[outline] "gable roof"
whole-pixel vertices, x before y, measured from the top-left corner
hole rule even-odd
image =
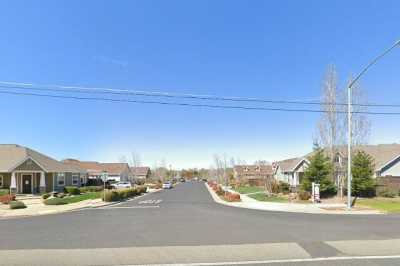
[[[395,143],[393,144],[389,144],[367,145],[360,145],[353,148],[353,152],[358,151],[363,151],[368,154],[373,158],[375,165],[375,169],[376,171],[380,170],[389,163],[394,160],[400,156],[400,144]],[[347,146],[338,146],[338,152],[347,160]],[[315,153],[313,151],[306,156],[311,156]]]
[[[150,171],[150,167],[145,166],[143,167],[130,167],[130,169],[133,175],[144,176],[148,175]]]
[[[103,172],[105,171],[110,175],[120,175],[124,172],[130,170],[129,165],[126,163],[102,163],[94,161],[81,161],[74,159],[64,159],[63,162],[70,165],[75,165],[86,170],[90,175],[99,175]]]
[[[255,176],[259,175],[261,176],[272,175],[273,173],[272,165],[235,165],[234,167],[234,171],[239,175],[244,175]]]
[[[45,155],[34,150],[20,145],[14,144],[0,144],[0,172],[10,172],[17,167],[26,161],[26,160],[31,159],[37,164],[46,172],[84,172],[84,170],[78,167],[73,166],[65,164],[52,158]]]
[[[297,158],[292,158],[280,161],[274,162],[273,164],[276,170],[278,166],[280,168],[282,172],[291,172],[295,170],[301,162],[305,160],[307,161],[307,159],[302,157],[295,157]]]

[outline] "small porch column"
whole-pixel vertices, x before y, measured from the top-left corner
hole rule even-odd
[[[17,190],[17,184],[16,179],[15,172],[12,172],[11,177],[10,192],[12,194],[16,194]]]
[[[40,172],[40,193],[44,193],[46,191],[46,187],[45,174],[44,172]]]

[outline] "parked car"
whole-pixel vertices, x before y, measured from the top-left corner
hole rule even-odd
[[[113,184],[110,186],[114,189],[117,189],[132,188],[132,186],[130,182],[118,182]]]
[[[164,182],[162,186],[163,189],[171,189],[172,187],[172,183],[170,182]]]
[[[184,179],[183,177],[178,180],[181,182],[186,182],[185,177]]]

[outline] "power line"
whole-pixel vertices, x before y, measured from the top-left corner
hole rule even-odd
[[[115,102],[138,103],[145,104],[149,104],[168,105],[179,106],[200,107],[220,109],[229,109],[248,110],[271,111],[297,112],[318,113],[324,113],[328,112],[323,110],[303,109],[297,109],[277,108],[255,107],[245,106],[223,105],[200,104],[184,103],[173,102],[153,101],[136,100],[126,99],[118,99],[99,97],[90,97],[70,96],[62,95],[42,94],[22,92],[8,91],[1,90],[0,93],[2,94],[6,94],[24,96],[33,96],[38,97],[57,98],[64,99],[83,100],[104,101]],[[374,112],[352,111],[353,114],[382,115],[400,115],[400,112]],[[336,111],[336,113],[341,113],[345,114],[345,111]]]
[[[270,103],[275,104],[323,105],[347,106],[347,103],[333,103],[316,101],[284,100],[274,100],[258,98],[232,97],[209,95],[184,94],[165,92],[118,89],[93,87],[71,86],[49,85],[44,85],[29,83],[12,82],[0,81],[0,88],[15,89],[26,89],[42,91],[49,91],[87,93],[102,94],[125,95],[129,95],[151,97],[181,98],[186,99],[212,100],[219,101],[244,102]],[[400,104],[391,104],[369,103],[364,104],[360,103],[353,103],[352,106],[369,107],[400,107]]]

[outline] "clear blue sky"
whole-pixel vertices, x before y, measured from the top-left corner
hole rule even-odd
[[[318,100],[324,74],[329,63],[336,65],[343,85],[345,80],[357,71],[374,56],[400,38],[399,1],[281,1],[234,1],[230,0],[168,1],[13,1],[0,1],[0,64],[0,80],[8,81],[166,91],[170,92],[261,97],[271,99],[304,100]],[[4,95],[0,95],[1,143],[17,143],[31,147],[59,159],[70,157],[86,160],[117,161],[120,156],[137,150],[146,164],[153,165],[155,161],[164,158],[175,167],[209,166],[214,153],[223,153],[252,162],[257,159],[274,160],[301,155],[311,150],[317,114],[201,109],[180,107],[63,100]],[[400,103],[400,48],[369,71],[362,82],[370,100],[375,102]],[[371,143],[399,142],[400,130],[400,117],[372,117]]]

